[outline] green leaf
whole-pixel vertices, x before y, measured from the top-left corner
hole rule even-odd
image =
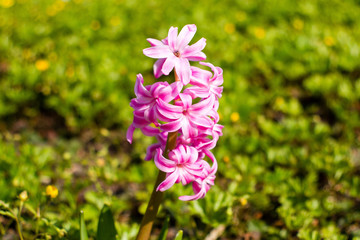
[[[163,226],[160,234],[158,240],[166,240],[166,238],[168,230],[169,221],[169,217],[167,216],[164,222],[164,225]]]
[[[13,219],[16,219],[16,216],[12,213],[8,211],[4,211],[0,210],[0,215],[7,216]]]
[[[115,240],[116,238],[117,232],[115,228],[113,216],[110,208],[108,205],[104,205],[101,211],[100,217],[99,218],[97,234],[97,240]]]
[[[183,231],[181,230],[180,229],[175,237],[175,240],[182,240],[183,236]]]
[[[80,240],[88,240],[88,237],[85,223],[84,218],[84,212],[82,211],[80,211]]]

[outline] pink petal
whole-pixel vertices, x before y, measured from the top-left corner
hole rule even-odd
[[[192,87],[186,88],[183,93],[190,94],[193,99],[198,98],[205,98],[209,97],[210,93],[209,88],[205,87],[200,87],[194,86]]]
[[[196,126],[200,129],[207,129],[212,127],[212,122],[209,118],[203,117],[197,115],[195,116],[191,116],[190,119],[191,123]]]
[[[193,135],[193,131],[192,128],[193,128],[190,124],[189,120],[185,117],[183,119],[181,130],[185,138],[188,138]]]
[[[189,54],[186,58],[190,61],[201,61],[206,59],[206,55],[202,52],[197,52],[199,53],[194,53],[190,55]]]
[[[191,70],[190,69],[190,65],[189,61],[185,58],[182,57],[177,59],[180,59],[177,61],[175,61],[175,69],[178,76],[181,82],[185,85],[187,85],[190,81]]]
[[[174,121],[161,125],[160,128],[163,131],[170,132],[174,132],[179,130],[182,127],[183,123],[183,117],[180,118]]]
[[[159,134],[160,134],[160,133],[159,129],[148,126],[142,128],[140,128],[143,134],[147,136],[155,136]]]
[[[156,149],[162,146],[161,145],[160,143],[154,143],[156,144],[152,144],[148,146],[146,151],[146,155],[144,159],[144,160],[148,161],[152,159],[154,157]]]
[[[163,65],[161,70],[163,74],[168,75],[173,69],[175,65],[175,64],[178,60],[178,59],[175,55],[171,54],[173,55],[167,57]]]
[[[204,115],[208,113],[212,108],[214,104],[215,98],[212,94],[210,97],[203,100],[198,103],[195,104],[191,106],[191,113],[193,113],[199,115]]]
[[[200,52],[205,48],[206,44],[206,40],[205,38],[201,38],[199,41],[192,45],[187,47],[181,52],[181,56],[184,57],[190,57],[194,55],[194,56],[199,52]],[[203,60],[205,60],[204,58]]]
[[[151,44],[152,48],[153,46],[157,46],[160,45],[161,46],[165,44],[161,41],[156,39],[151,38],[147,38],[147,41]]]
[[[137,78],[135,84],[134,91],[136,96],[138,97],[142,96],[151,97],[150,93],[148,91],[144,86],[144,84],[143,86],[144,80],[142,74],[137,74]]]
[[[171,173],[175,171],[175,167],[176,165],[174,162],[174,161],[169,160],[163,157],[162,153],[163,153],[161,149],[159,147],[156,151],[156,153],[154,159],[155,165],[162,171],[167,173]]]
[[[175,171],[168,176],[166,178],[162,183],[161,182],[157,188],[157,191],[164,191],[168,189],[175,184],[176,181],[178,177],[179,176],[177,171]]]
[[[190,108],[192,104],[192,99],[190,95],[184,93],[180,93],[179,96],[181,100],[183,105],[183,109],[186,110]]]
[[[200,199],[204,197],[206,193],[204,192],[206,191],[201,190],[203,191],[200,191],[194,195],[190,196],[184,195],[186,196],[181,196],[180,195],[179,200],[185,201],[188,201]]]
[[[147,48],[143,50],[143,54],[149,57],[154,58],[165,58],[170,56],[174,54],[172,52],[169,48],[169,46],[165,45],[160,46],[160,45],[152,47],[148,48]]]
[[[177,50],[176,48],[177,36],[178,32],[178,28],[176,27],[172,27],[169,29],[168,36],[168,44],[170,48],[172,51],[173,52]]]
[[[191,74],[190,83],[194,85],[203,86],[207,86],[210,78],[212,77],[212,73],[206,70],[201,69],[197,67],[191,67]]]
[[[177,39],[177,49],[180,50],[181,50],[187,46],[192,39],[196,32],[197,28],[195,24],[191,24],[184,26],[180,32]]]
[[[127,140],[130,144],[132,143],[133,135],[135,128],[133,124],[131,124],[128,129],[126,135]]]
[[[167,58],[161,58],[163,59],[158,59],[155,63],[153,67],[154,74],[155,78],[158,78],[163,75],[162,71],[161,70],[166,59]]]

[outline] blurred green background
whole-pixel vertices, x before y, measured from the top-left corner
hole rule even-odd
[[[5,211],[16,211],[22,204],[21,221],[24,239],[79,239],[79,210],[83,208],[89,234],[94,240],[98,215],[104,203],[111,205],[120,239],[131,239],[135,236],[157,174],[154,163],[143,161],[145,149],[154,139],[142,136],[140,131],[135,132],[133,146],[126,142],[125,133],[132,120],[132,110],[129,106],[137,73],[143,73],[147,85],[153,83],[152,68],[154,60],[144,56],[141,50],[149,46],[146,38],[164,39],[170,26],[182,27],[187,24],[196,23],[198,30],[192,42],[204,37],[208,40],[205,51],[208,61],[224,69],[224,92],[220,102],[221,124],[225,125],[224,134],[213,151],[219,162],[216,184],[201,201],[187,202],[176,200],[179,195],[191,193],[191,188],[178,185],[168,190],[153,232],[156,239],[166,216],[170,216],[169,240],[173,238],[178,230],[184,229],[184,239],[204,239],[212,233],[223,239],[360,239],[360,10],[360,1],[356,0],[238,0],[165,1],[145,0],[0,0],[0,236],[4,239],[18,239],[15,222]]]

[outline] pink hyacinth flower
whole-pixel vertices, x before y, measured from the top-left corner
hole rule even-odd
[[[192,99],[190,95],[180,93],[179,96],[182,101],[176,101],[174,105],[169,104],[160,100],[159,103],[158,108],[160,119],[168,122],[160,126],[160,130],[168,132],[174,132],[180,129],[185,137],[186,138],[196,135],[198,129],[205,131],[213,126],[213,122],[210,118],[206,117],[208,113],[212,110],[214,104],[215,98],[212,96],[197,103],[192,105]]]
[[[179,145],[169,153],[169,160],[162,156],[163,152],[161,148],[157,149],[157,151],[154,160],[157,167],[162,171],[167,173],[166,179],[157,187],[157,191],[164,191],[168,189],[176,183],[180,182],[185,185],[193,181],[198,177],[199,177],[204,173],[202,168],[204,160],[198,160],[198,153],[195,148],[184,145]]]
[[[133,108],[135,112],[139,114],[140,112],[144,114],[144,118],[149,122],[156,123],[158,118],[157,115],[157,106],[159,99],[167,103],[173,100],[178,95],[181,90],[182,85],[177,82],[172,83],[170,86],[168,82],[157,82],[152,85],[145,86],[143,85],[144,81],[142,75],[138,73],[137,78],[135,85],[135,94],[137,98],[132,99],[130,105]]]
[[[197,42],[190,46],[188,44],[192,39],[197,29],[195,24],[191,24],[183,27],[178,36],[178,27],[171,27],[168,33],[167,44],[162,41],[157,40],[153,39],[148,39],[148,40],[152,46],[143,50],[144,55],[153,58],[160,59],[164,59],[166,60],[157,61],[155,66],[156,70],[154,68],[155,76],[159,76],[162,74],[168,75],[173,69],[175,67],[176,72],[181,82],[185,85],[189,84],[191,74],[190,65],[189,61],[200,61],[206,59],[206,55],[202,52],[206,44],[206,39],[202,38]],[[161,66],[161,73],[159,71]]]
[[[181,196],[180,195],[179,200],[186,201],[196,200],[202,198],[204,198],[206,194],[214,183],[216,177],[215,174],[217,170],[217,164],[215,158],[213,158],[213,165],[212,167],[205,161],[202,162],[203,166],[202,167],[202,172],[201,176],[194,181],[192,185],[193,186],[193,190],[195,194],[191,196]]]
[[[148,126],[152,123],[158,126],[157,120],[158,118],[158,112],[157,108],[159,99],[163,102],[170,102],[177,96],[181,89],[181,84],[176,82],[170,85],[166,82],[157,82],[153,85],[143,86],[144,80],[141,74],[138,74],[134,90],[137,98],[132,99],[130,105],[134,110],[134,115],[133,122],[130,126],[127,131],[127,139],[130,144],[132,141],[133,133],[136,128],[140,128],[144,135],[151,136],[155,136],[160,133],[159,129]]]
[[[193,98],[199,97],[202,98],[207,98],[210,94],[214,94],[217,98],[221,98],[223,89],[222,85],[223,83],[223,70],[219,67],[215,67],[212,63],[200,62],[202,65],[210,67],[213,72],[211,75],[211,72],[201,69],[197,67],[191,67],[191,73],[190,84],[195,85],[188,88],[183,92],[191,94]]]

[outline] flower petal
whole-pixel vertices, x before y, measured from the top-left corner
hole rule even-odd
[[[161,41],[156,39],[151,38],[147,38],[148,43],[149,42],[152,47],[155,46],[161,45],[160,46],[164,45],[165,44]]]
[[[174,132],[179,130],[182,126],[183,117],[182,117],[178,119],[168,123],[161,125],[160,128],[162,131],[170,132]]]
[[[202,38],[194,44],[185,48],[181,53],[181,56],[188,58],[186,57],[196,56],[196,54],[200,52],[205,48],[206,44],[206,39],[204,38]],[[203,60],[205,60],[204,58]]]
[[[132,141],[133,135],[135,128],[133,124],[131,124],[128,129],[126,135],[127,140],[131,145]]]
[[[169,46],[165,45],[158,45],[156,46],[144,49],[143,52],[143,54],[149,57],[154,58],[165,58],[170,56],[174,54],[172,52],[169,48]]]
[[[174,161],[169,160],[162,156],[163,152],[161,148],[158,148],[156,151],[156,153],[154,159],[155,165],[162,171],[167,173],[171,173],[175,171],[175,169],[176,165]]]
[[[185,26],[184,26],[180,32],[177,39],[177,49],[180,51],[187,46],[192,39],[196,32],[197,28],[195,24],[190,24]]]
[[[161,58],[163,59],[158,59],[155,63],[153,67],[154,74],[155,78],[158,78],[163,75],[162,70],[161,72],[164,63],[166,59],[167,58]]]
[[[174,172],[167,176],[165,180],[161,183],[159,185],[156,190],[158,191],[162,191],[162,192],[168,189],[174,185],[178,177],[178,173],[179,172],[175,171]]]
[[[178,50],[179,49],[176,49],[177,36],[178,32],[178,28],[176,27],[172,27],[169,29],[168,36],[168,44],[172,52],[174,52]]]
[[[168,56],[165,61],[163,65],[161,70],[163,74],[168,75],[173,69],[175,65],[175,62],[179,60],[178,59],[175,55],[170,55],[172,56]]]
[[[175,67],[176,73],[178,76],[181,82],[185,85],[186,85],[190,82],[190,78],[191,74],[190,64],[188,60],[188,59],[182,57],[177,59],[179,60],[177,61],[175,61]]]

